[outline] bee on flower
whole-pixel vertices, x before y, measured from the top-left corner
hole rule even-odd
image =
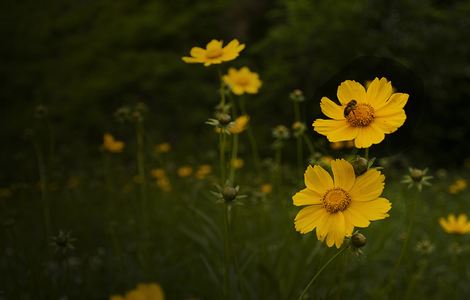
[[[111,153],[118,153],[122,152],[125,145],[124,142],[117,140],[110,134],[109,133],[105,133],[103,137],[103,143],[102,145],[103,149]]]
[[[392,83],[385,78],[375,78],[366,89],[359,83],[355,81],[347,80],[341,83],[337,91],[337,96],[341,105],[339,105],[326,97],[321,98],[321,109],[324,114],[331,119],[317,119],[313,124],[314,130],[319,133],[326,136],[330,142],[336,142],[354,140],[355,148],[367,148],[374,144],[378,144],[384,140],[385,134],[389,134],[394,132],[404,124],[406,117],[404,107],[408,100],[409,95],[405,93],[393,93]]]
[[[229,68],[228,74],[223,76],[223,80],[230,88],[232,92],[236,95],[242,95],[246,93],[249,94],[254,94],[258,93],[258,91],[262,84],[258,74],[250,71],[249,67],[243,67],[238,70],[234,68]]]
[[[245,48],[245,44],[240,44],[236,38],[230,42],[223,48],[223,41],[212,39],[206,46],[206,48],[194,47],[189,51],[191,56],[187,57],[183,57],[182,60],[187,63],[202,63],[205,67],[209,66],[213,64],[220,64],[224,62],[233,60],[238,57],[240,52]]]

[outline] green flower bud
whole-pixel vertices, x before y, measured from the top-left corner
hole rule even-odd
[[[366,238],[363,234],[359,233],[354,233],[351,238],[351,244],[356,248],[360,248],[366,245]]]
[[[368,160],[362,157],[358,156],[352,163],[356,176],[359,176],[366,172],[368,168]]]
[[[232,202],[237,196],[238,192],[238,188],[235,188],[230,186],[227,186],[223,189],[222,193],[223,199],[227,202]]]

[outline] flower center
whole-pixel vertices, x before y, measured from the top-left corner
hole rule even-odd
[[[340,188],[334,188],[332,189],[331,189],[324,195],[322,199],[324,208],[330,213],[335,213],[340,211],[344,211],[349,205],[351,202],[351,198],[349,194],[342,189]]]
[[[373,121],[374,117],[374,110],[372,106],[368,104],[363,103],[359,103],[359,104],[352,106],[347,105],[345,109],[345,115],[347,120],[351,126],[356,127],[365,127],[369,125]],[[347,115],[346,113],[346,109],[348,109]]]
[[[223,55],[223,50],[221,48],[218,48],[214,49],[210,49],[206,51],[206,57],[210,59],[218,58],[219,57]]]

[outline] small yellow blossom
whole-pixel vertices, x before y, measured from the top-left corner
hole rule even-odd
[[[165,143],[161,143],[156,145],[155,147],[155,151],[158,153],[167,153],[171,151],[171,144],[166,142]]]
[[[107,151],[113,153],[121,153],[124,147],[124,142],[116,140],[114,138],[111,134],[107,133],[105,133],[103,139],[103,148]]]
[[[202,166],[201,164],[195,174],[195,176],[196,178],[201,180],[206,178],[212,171],[212,167],[211,166],[207,164],[203,164]]]
[[[238,57],[240,52],[245,48],[245,44],[240,44],[238,40],[236,39],[233,40],[224,47],[223,46],[223,42],[218,40],[213,39],[207,44],[205,49],[198,47],[193,47],[190,52],[191,57],[182,57],[183,61],[187,63],[203,63],[206,67],[212,64],[221,64],[222,62],[229,61],[233,60]]]
[[[267,183],[265,183],[261,185],[260,188],[261,193],[265,195],[272,193],[273,188],[271,184]]]
[[[183,167],[178,168],[177,172],[179,177],[187,177],[191,175],[193,171],[192,167],[190,166],[181,166]]]
[[[152,170],[151,171],[151,175],[152,177],[157,179],[161,178],[166,177],[166,171],[164,169],[160,168],[156,168]]]
[[[159,188],[165,192],[169,192],[173,189],[172,188],[170,181],[168,177],[161,177],[163,178],[158,178],[156,181],[156,183]]]
[[[462,214],[459,215],[457,219],[454,214],[449,214],[447,218],[448,219],[442,218],[439,219],[439,222],[444,231],[450,234],[470,234],[470,223],[467,216],[468,215]]]
[[[231,160],[231,165],[234,169],[238,169],[242,168],[244,164],[244,160],[240,158],[236,158]]]
[[[449,186],[449,193],[453,194],[457,194],[466,189],[468,185],[466,180],[464,179],[457,179],[453,184]]]
[[[229,69],[228,74],[223,76],[224,81],[230,88],[233,93],[237,95],[241,95],[246,93],[250,94],[254,94],[258,93],[258,91],[262,84],[258,74],[250,71],[249,67],[244,67],[239,70],[232,68]]]
[[[124,297],[120,295],[114,295],[110,297],[110,300],[164,300],[164,294],[162,289],[159,284],[151,283],[149,284],[145,283],[141,283],[134,289],[126,293]]]
[[[250,119],[251,118],[247,115],[243,115],[239,117],[235,119],[235,120],[229,128],[229,132],[232,134],[239,134],[246,130],[247,127]]]

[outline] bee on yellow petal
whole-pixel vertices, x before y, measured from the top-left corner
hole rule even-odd
[[[241,69],[237,70],[233,68],[229,68],[228,74],[223,76],[223,80],[230,88],[232,92],[236,95],[241,95],[246,93],[250,94],[254,94],[258,93],[258,91],[262,84],[258,74],[250,71],[249,67],[242,67]]]
[[[230,42],[223,48],[223,42],[218,40],[213,39],[207,44],[205,49],[198,47],[193,47],[190,52],[191,57],[182,57],[183,61],[187,63],[202,63],[205,67],[209,66],[213,64],[220,64],[224,62],[233,60],[238,57],[240,52],[245,48],[245,44],[240,44],[236,38]]]
[[[448,219],[442,218],[439,219],[439,222],[444,231],[450,234],[470,234],[470,223],[466,214],[461,214],[457,217],[453,214],[449,214],[447,218]]]
[[[114,153],[118,153],[122,152],[123,149],[125,144],[124,143],[124,142],[116,140],[115,139],[111,134],[107,133],[105,133],[103,139],[103,149],[104,149],[109,152]]]
[[[385,134],[389,134],[394,132],[403,125],[406,119],[404,108],[408,100],[409,95],[405,93],[394,93],[391,82],[384,78],[375,78],[366,89],[363,85],[355,81],[347,80],[341,83],[337,91],[337,96],[341,105],[339,105],[326,97],[322,97],[320,105],[322,112],[331,119],[318,119],[314,121],[313,126],[315,131],[327,137],[330,142],[336,142],[353,140],[356,148],[367,148],[374,144],[378,144],[384,140]]]
[[[183,177],[182,178],[190,176],[192,174],[193,170],[191,166],[183,166],[179,168],[178,168],[177,172],[179,177]]]

